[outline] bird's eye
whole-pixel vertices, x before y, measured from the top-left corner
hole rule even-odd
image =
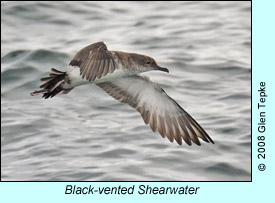
[[[147,61],[146,64],[151,64],[151,62],[149,61]]]

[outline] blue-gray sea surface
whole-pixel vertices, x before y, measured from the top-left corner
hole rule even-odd
[[[251,181],[251,2],[2,2],[1,7],[1,178],[5,181],[189,181]],[[78,50],[87,45],[99,41],[104,41],[110,50],[118,50],[148,55],[156,59],[159,65],[170,69],[170,74],[152,71],[145,74],[155,81],[190,114],[201,124],[216,144],[202,142],[202,146],[180,146],[176,143],[171,143],[145,125],[139,113],[126,104],[118,102],[95,85],[80,86],[66,95],[61,95],[45,100],[41,96],[31,97],[30,93],[41,85],[40,78],[48,75],[50,68],[66,70],[71,59]]]

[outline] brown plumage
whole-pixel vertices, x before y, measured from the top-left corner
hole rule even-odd
[[[159,70],[169,73],[168,69],[160,67],[152,57],[134,53],[129,53],[118,51],[109,51],[103,42],[98,42],[85,47],[76,53],[70,63],[72,67],[65,72],[59,71],[55,69],[51,69],[49,76],[41,79],[44,83],[40,86],[41,90],[34,91],[31,95],[42,94],[45,99],[53,97],[58,94],[66,94],[75,87],[81,85],[94,83],[101,88],[107,93],[119,101],[128,104],[140,113],[146,125],[149,125],[154,132],[158,131],[163,138],[167,137],[172,142],[176,141],[181,146],[184,140],[188,145],[194,144],[201,145],[199,138],[206,142],[214,143],[213,141],[200,125],[174,100],[166,94],[163,89],[149,78],[139,73],[152,70]],[[121,72],[117,76],[115,72]],[[110,76],[106,81],[106,75]]]
[[[80,69],[80,73],[83,79],[84,78],[85,78],[90,81],[94,81],[96,78],[100,78],[108,73],[112,73],[116,68],[117,70],[117,65],[110,51],[108,51],[106,46],[103,42],[99,42],[88,46],[78,51],[70,63],[71,66],[78,66]]]
[[[179,145],[182,145],[182,138],[189,146],[193,142],[198,145],[202,145],[201,144],[198,138],[199,137],[206,142],[214,143],[212,139],[209,136],[203,129],[185,110],[181,108],[179,104],[166,94],[164,90],[154,83],[148,78],[144,76],[138,75],[123,77],[117,80],[111,82],[107,82],[97,83],[97,85],[103,89],[107,93],[113,97],[121,102],[126,103],[137,110],[141,115],[145,123],[150,125],[152,132],[158,130],[162,137],[167,137],[172,143],[175,139]],[[145,102],[145,97],[151,97],[145,94],[144,89],[146,86],[156,92],[158,93],[153,95],[156,99],[155,106],[151,106],[149,98]],[[158,105],[158,100],[165,100],[171,107],[171,109],[165,109],[165,105],[160,102]],[[141,80],[142,82],[141,86],[138,84]],[[136,89],[136,92],[130,91]],[[131,81],[132,83],[127,82]]]

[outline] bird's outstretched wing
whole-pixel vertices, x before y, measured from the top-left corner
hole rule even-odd
[[[200,146],[200,143],[198,137],[207,142],[214,143],[207,133],[203,129],[177,102],[167,95],[165,91],[149,78],[142,75],[129,76],[121,77],[111,81],[99,83],[95,83],[110,95],[121,102],[127,103],[138,111],[143,118],[145,123],[150,125],[151,129],[155,132],[157,129],[162,136],[162,137],[166,137],[172,142],[176,140],[180,146],[182,143],[182,138],[189,146],[193,142]]]
[[[69,64],[72,66],[78,66],[80,69],[80,73],[83,79],[84,78],[85,78],[90,81],[94,81],[96,78],[100,78],[108,73],[112,73],[117,67],[117,65],[114,59],[110,53],[107,49],[107,46],[102,42],[99,42],[95,43],[85,47],[76,53],[76,54]]]

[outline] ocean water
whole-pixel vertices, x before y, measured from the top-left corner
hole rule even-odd
[[[251,2],[1,2],[1,180],[6,181],[247,181],[251,180]],[[120,103],[93,84],[76,88],[67,95],[61,95],[45,100],[41,96],[31,97],[29,93],[41,86],[40,78],[48,75],[50,68],[66,70],[73,55],[81,48],[96,41],[104,41],[110,50],[118,50],[148,55],[156,59],[159,65],[169,69],[170,73],[153,72],[144,73],[155,81],[190,114],[201,124],[215,142],[215,145],[203,142],[201,146],[180,146],[165,139],[145,125],[139,113],[126,104]]]

